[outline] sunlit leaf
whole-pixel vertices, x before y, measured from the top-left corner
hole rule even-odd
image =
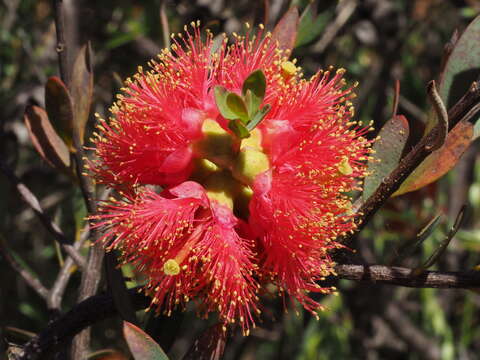
[[[453,168],[472,141],[473,133],[473,125],[469,122],[460,122],[450,131],[444,144],[441,148],[435,151],[426,158],[404,182],[393,196],[396,196],[419,189],[437,180]]]
[[[52,166],[58,169],[64,170],[70,166],[70,154],[65,144],[55,131],[50,122],[47,113],[42,108],[35,106],[28,106],[25,111],[24,118],[25,123],[32,142],[35,148],[44,160]]]
[[[151,337],[138,327],[128,322],[124,321],[123,332],[128,345],[131,352],[135,360],[168,360],[167,356],[161,348]]]
[[[246,105],[243,99],[238,95],[234,93],[228,93],[226,99],[226,104],[230,111],[234,114],[236,119],[240,119],[245,125],[247,123],[249,119],[248,112]]]
[[[49,120],[58,134],[63,140],[70,150],[74,151],[72,138],[73,134],[73,121],[74,119],[73,104],[71,97],[67,88],[60,78],[56,77],[50,77],[47,82],[45,88],[45,105]]]
[[[80,143],[83,144],[85,128],[89,117],[93,94],[93,77],[91,53],[90,43],[82,47],[79,52],[74,64],[71,82],[71,93],[73,101],[74,119],[73,127],[79,136]]]
[[[220,113],[225,119],[229,119],[231,120],[237,118],[236,114],[231,111],[226,102],[229,93],[224,87],[220,86],[215,86],[214,91],[215,102]]]
[[[277,24],[274,29],[272,33],[272,39],[278,41],[280,49],[291,51],[294,48],[298,30],[299,20],[299,16],[298,9],[295,5],[286,12]]]
[[[393,169],[397,166],[400,159],[409,135],[409,125],[407,119],[401,115],[397,115],[390,119],[382,128],[379,133],[380,139],[375,142],[373,146],[375,160],[368,163],[368,169],[369,175],[365,178],[364,183],[363,200],[366,201],[375,191],[381,183],[384,178],[390,174]]]

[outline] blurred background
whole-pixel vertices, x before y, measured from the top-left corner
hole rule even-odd
[[[89,126],[94,124],[93,112],[105,115],[123,81],[168,45],[168,32],[181,32],[185,24],[198,19],[215,33],[243,32],[245,22],[255,25],[262,23],[270,30],[290,5],[298,5],[301,12],[308,6],[293,55],[308,76],[329,65],[346,68],[349,82],[358,81],[355,117],[366,122],[373,120],[377,130],[391,117],[395,79],[401,80],[399,113],[407,116],[414,140],[423,133],[428,110],[425,88],[428,81],[438,78],[444,46],[457,28],[461,32],[480,12],[480,2],[473,0],[341,0],[296,1],[280,0],[184,0],[104,1],[64,0],[70,37],[67,42],[77,49],[87,41],[91,41],[95,76],[94,103]],[[342,281],[336,284],[340,294],[320,299],[329,308],[316,320],[298,306],[285,311],[281,298],[266,298],[262,321],[248,338],[236,333],[227,343],[224,359],[478,359],[480,351],[480,294],[474,291],[454,290],[414,289]],[[42,205],[71,239],[80,237],[86,212],[80,192],[69,179],[48,166],[35,152],[22,119],[26,104],[43,104],[45,82],[49,76],[58,75],[55,31],[52,2],[45,0],[1,0],[0,8],[0,156],[38,197]],[[468,204],[466,221],[435,268],[445,271],[467,270],[480,263],[480,192],[478,156],[478,143],[474,142],[453,171],[439,181],[419,191],[391,199],[353,243],[352,261],[388,265],[399,246],[416,235],[435,215],[442,214],[440,224],[428,239],[403,261],[403,266],[414,267],[423,262],[441,242],[463,204]],[[2,175],[0,179],[0,240],[3,250],[49,287],[55,279],[63,260],[58,247]],[[44,301],[24,283],[0,254],[0,337],[2,354],[8,342],[20,344],[45,327],[50,316]],[[169,319],[143,316],[148,331],[174,359],[181,359],[194,340],[211,322],[197,319],[193,310]],[[130,355],[121,334],[121,319],[111,319],[94,326],[93,344],[95,352],[113,348],[110,359],[128,359]],[[61,308],[66,311],[74,304],[81,275],[74,268]],[[105,358],[105,351],[91,357]]]

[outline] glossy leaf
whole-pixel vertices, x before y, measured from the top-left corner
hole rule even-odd
[[[234,114],[236,119],[240,119],[245,125],[247,123],[249,119],[248,112],[246,105],[243,99],[238,95],[234,93],[228,93],[226,97],[226,104],[229,110]]]
[[[473,125],[469,122],[460,122],[449,132],[446,140],[443,146],[429,155],[405,181],[393,196],[396,196],[419,189],[437,180],[453,168],[472,141],[473,135]]]
[[[266,90],[266,80],[265,76],[261,70],[256,70],[250,74],[244,82],[242,88],[242,95],[247,98],[247,93],[250,93],[252,95],[248,95],[247,105],[249,109],[249,115],[252,117],[259,108],[262,103],[265,96]]]
[[[49,120],[58,134],[63,140],[70,150],[74,151],[72,138],[73,134],[73,118],[74,120],[73,103],[71,97],[67,88],[60,78],[56,77],[50,77],[47,82],[45,88],[45,105]]]
[[[229,119],[232,120],[236,118],[238,117],[230,110],[230,109],[227,105],[226,100],[229,93],[224,87],[220,86],[215,86],[214,91],[215,102],[220,113],[225,119]]]
[[[272,39],[278,41],[280,49],[291,51],[294,48],[296,40],[298,30],[299,20],[299,16],[298,9],[295,5],[286,12],[277,24],[274,29],[272,33]]]
[[[330,18],[330,14],[326,11],[322,13],[317,16],[313,13],[312,5],[310,3],[304,10],[300,18],[298,27],[298,31],[295,44],[295,47],[303,46],[315,40],[325,28]]]
[[[167,356],[161,348],[151,337],[138,327],[128,322],[124,321],[123,332],[128,345],[131,352],[135,360],[168,360]]]
[[[93,94],[93,76],[90,43],[81,48],[74,64],[71,82],[71,93],[73,101],[74,119],[73,129],[78,135],[81,145],[84,141],[85,128],[89,117]]]
[[[222,324],[218,324],[213,326],[208,329],[202,334],[197,338],[182,360],[218,360],[222,359],[223,353],[225,348],[226,338],[226,333],[223,329]]]
[[[53,167],[64,170],[70,166],[70,155],[66,145],[65,144],[55,131],[49,120],[47,113],[42,108],[35,106],[28,106],[25,111],[24,118],[25,123],[32,142],[35,148],[42,158]]]
[[[371,174],[365,178],[364,183],[363,200],[366,201],[375,191],[381,183],[383,179],[391,173],[399,163],[403,151],[409,135],[409,125],[407,119],[401,115],[396,115],[387,122],[382,128],[379,133],[380,139],[375,142],[373,146],[375,160],[368,163],[368,172]]]

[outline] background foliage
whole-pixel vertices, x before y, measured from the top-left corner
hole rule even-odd
[[[249,338],[237,334],[228,341],[225,359],[476,359],[480,350],[480,296],[475,291],[397,288],[342,280],[337,285],[340,294],[322,299],[329,309],[316,321],[299,306],[285,314],[281,299],[266,299],[263,320]],[[401,82],[399,110],[408,120],[412,137],[406,149],[424,133],[428,109],[425,89],[427,82],[438,77],[444,47],[455,29],[462,31],[480,11],[477,1],[401,0],[313,1],[303,20],[293,57],[299,59],[307,76],[330,65],[347,69],[347,79],[359,82],[356,103],[357,118],[366,122],[373,120],[377,130],[391,117],[395,79]],[[44,86],[49,76],[58,74],[52,3],[45,0],[3,0],[0,8],[0,156],[38,197],[43,207],[60,225],[69,239],[80,238],[86,212],[80,192],[67,176],[61,175],[41,160],[32,146],[22,119],[26,104],[43,104]],[[215,33],[241,31],[244,23],[265,24],[270,30],[291,3],[285,0],[258,1],[192,0],[169,1],[149,0],[137,2],[119,0],[91,1],[65,1],[70,20],[66,25],[73,37],[68,41],[78,47],[90,39],[93,50],[95,83],[93,111],[105,116],[123,80],[158,53],[167,40],[160,19],[165,14],[171,32],[180,32],[187,23],[199,19]],[[480,236],[480,199],[479,166],[476,162],[478,143],[473,143],[453,171],[439,181],[418,191],[391,199],[351,246],[357,251],[350,256],[357,262],[389,264],[404,241],[411,239],[437,214],[442,214],[440,223],[432,233],[403,263],[413,268],[425,261],[439,244],[464,203],[468,204],[466,220],[445,254],[435,266],[443,271],[469,269],[479,264]],[[12,256],[45,284],[52,285],[64,259],[60,250],[29,209],[20,200],[4,177],[0,175],[0,241]],[[8,342],[21,343],[45,327],[51,315],[42,301],[0,257],[0,271],[3,280],[0,289],[0,312],[3,352]],[[174,314],[173,318],[151,318],[142,313],[148,332],[173,359],[181,358],[195,339],[210,323],[196,318],[193,312]],[[121,332],[121,320],[113,319],[94,326],[93,350],[112,349],[119,351],[109,359],[121,359],[130,356]],[[74,304],[80,279],[79,272],[75,269],[62,302],[62,309],[68,309]],[[292,1],[303,10],[309,1]],[[124,269],[125,276],[134,276],[128,269]],[[91,115],[89,128],[95,123]]]

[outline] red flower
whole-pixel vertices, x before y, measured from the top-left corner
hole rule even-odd
[[[279,49],[269,34],[250,37],[235,36],[235,43],[228,47],[226,40],[215,50],[210,32],[202,44],[198,27],[194,23],[194,35],[188,33],[160,56],[160,61],[151,63],[152,71],[140,72],[131,80],[127,80],[124,92],[112,109],[113,117],[109,122],[101,120],[94,144],[99,159],[91,164],[97,180],[122,191],[122,199],[106,202],[95,219],[105,232],[103,240],[107,249],[121,249],[123,262],[133,264],[146,275],[145,292],[153,297],[152,306],[168,314],[177,306],[184,307],[189,300],[196,299],[203,314],[217,311],[223,324],[239,321],[246,334],[254,322],[253,314],[259,313],[257,294],[260,286],[271,281],[314,313],[322,306],[309,297],[309,292],[330,293],[333,289],[319,286],[317,282],[334,273],[334,263],[329,254],[330,250],[341,247],[336,238],[355,229],[350,209],[351,200],[346,194],[358,188],[357,180],[363,176],[371,142],[362,137],[368,129],[359,129],[351,119],[353,111],[350,101],[352,87],[344,87],[343,70],[320,72],[306,81],[294,61],[288,61],[288,53]],[[161,185],[166,189],[158,194],[146,187],[150,184]]]

